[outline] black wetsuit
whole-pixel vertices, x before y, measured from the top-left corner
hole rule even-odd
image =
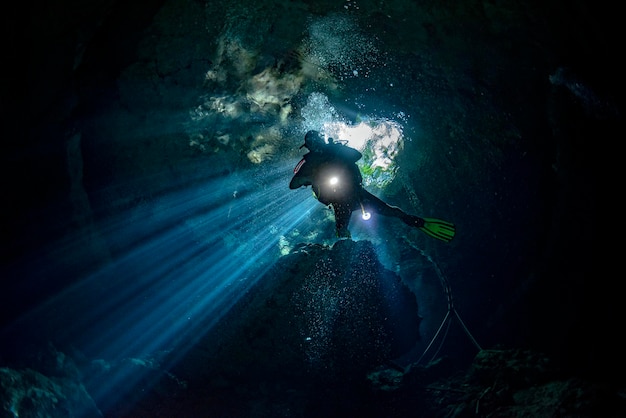
[[[296,189],[303,186],[312,186],[314,193],[320,202],[333,208],[335,218],[337,237],[351,237],[348,228],[352,212],[363,208],[367,211],[375,212],[381,215],[399,218],[409,225],[414,226],[421,226],[422,222],[421,218],[409,215],[397,207],[389,205],[363,188],[361,173],[356,163],[363,155],[355,149],[335,143],[322,146],[319,150],[311,151],[305,154],[294,170],[295,173],[289,185],[290,189]],[[335,182],[330,181],[334,178]]]

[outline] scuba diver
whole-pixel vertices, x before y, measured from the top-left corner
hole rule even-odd
[[[367,220],[370,216],[369,210],[384,216],[398,218],[408,225],[419,229],[434,238],[448,242],[455,236],[455,228],[453,224],[442,220],[431,218],[423,218],[408,214],[399,208],[386,203],[363,188],[362,183],[362,176],[356,162],[363,156],[358,150],[336,142],[330,137],[328,143],[321,137],[319,131],[311,130],[306,133],[304,144],[299,147],[305,147],[309,150],[295,167],[294,174],[288,187],[293,190],[305,186],[312,186],[315,197],[323,204],[332,208],[334,212],[337,238],[352,238],[348,228],[352,212],[361,210],[363,219]]]

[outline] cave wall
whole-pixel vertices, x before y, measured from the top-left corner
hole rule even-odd
[[[605,310],[586,315],[581,307],[597,301],[601,295],[592,278],[595,267],[587,252],[597,241],[594,223],[578,223],[595,215],[596,183],[589,167],[598,164],[597,148],[590,138],[616,137],[611,131],[619,126],[619,99],[613,89],[622,67],[615,64],[610,10],[600,10],[589,4],[485,2],[444,5],[435,2],[407,3],[398,1],[384,4],[359,3],[359,21],[370,26],[389,49],[389,66],[395,81],[406,88],[400,91],[381,86],[382,94],[400,107],[409,105],[420,122],[401,159],[402,173],[388,191],[390,202],[456,221],[460,236],[447,248],[425,239],[421,244],[441,262],[470,321],[486,344],[501,342],[530,344],[566,353],[565,361],[590,370],[599,363],[595,338],[578,338],[606,316]],[[12,266],[36,253],[51,263],[69,269],[63,277],[24,277],[24,269],[8,269],[6,298],[18,297],[26,307],[44,298],[49,291],[63,287],[84,269],[107,260],[109,251],[90,222],[94,211],[109,210],[108,203],[122,201],[124,208],[150,198],[161,182],[185,176],[185,165],[204,160],[221,162],[220,170],[228,172],[251,164],[236,148],[223,149],[218,159],[189,143],[195,127],[184,127],[190,109],[202,102],[197,98],[218,88],[205,83],[206,72],[218,65],[228,68],[228,76],[219,88],[237,90],[241,82],[275,53],[275,39],[297,38],[303,19],[298,13],[323,14],[335,9],[336,4],[319,3],[235,5],[226,9],[219,4],[177,0],[165,2],[107,2],[57,5],[29,4],[9,15],[4,28],[10,65],[4,67],[2,109],[5,133],[2,173],[5,200],[2,233],[3,265]],[[220,34],[248,30],[252,56],[250,62],[236,61],[245,55],[220,53]],[[57,239],[85,240],[84,254],[65,254],[57,245]],[[561,66],[574,68],[575,77],[553,82],[550,78]],[[576,85],[587,86],[594,96],[577,94]],[[510,335],[502,332],[511,323],[515,324]],[[399,242],[389,251],[402,253]],[[121,186],[129,178],[138,182]],[[8,309],[7,317],[19,313]],[[486,328],[478,326],[488,317]]]

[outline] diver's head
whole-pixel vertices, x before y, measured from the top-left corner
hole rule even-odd
[[[311,130],[306,133],[305,138],[305,143],[299,148],[305,147],[312,151],[317,151],[321,149],[325,145],[326,145],[325,141],[321,136],[319,132],[315,130]]]

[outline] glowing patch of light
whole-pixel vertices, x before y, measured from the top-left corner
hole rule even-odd
[[[356,125],[349,125],[343,122],[330,122],[323,125],[323,130],[328,136],[340,141],[347,141],[347,145],[352,147],[361,151],[365,148],[368,142],[373,136],[373,131],[372,127],[362,122]]]
[[[335,121],[324,123],[322,129],[326,136],[331,137],[336,141],[343,142],[363,153],[363,158],[359,163],[364,179],[364,184],[382,187],[392,181],[397,169],[395,160],[404,143],[403,128],[401,124],[393,120],[387,119],[371,119],[367,122],[361,122],[355,125],[351,125],[340,121]]]

